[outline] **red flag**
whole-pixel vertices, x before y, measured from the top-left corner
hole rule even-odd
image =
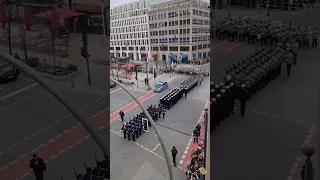
[[[4,23],[8,22],[5,20],[7,20],[4,7],[3,0],[0,0],[0,23],[4,24]]]
[[[30,26],[34,24],[30,8],[28,8],[30,7],[26,5],[24,11],[24,23],[26,27],[27,31],[31,30],[30,29]]]

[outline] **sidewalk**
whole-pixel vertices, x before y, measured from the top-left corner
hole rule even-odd
[[[90,73],[92,85],[88,85],[88,81],[87,64],[85,59],[79,55],[78,57],[72,57],[62,58],[57,55],[56,58],[56,64],[58,65],[61,61],[64,65],[69,64],[73,64],[78,66],[78,69],[79,73],[75,76],[68,78],[63,79],[63,82],[66,83],[71,86],[72,82],[73,81],[77,88],[101,94],[108,92],[109,88],[109,81],[108,83],[107,78],[109,75],[109,71],[108,67],[103,65],[99,65],[92,63],[89,64],[90,68]],[[44,62],[44,58],[48,62],[46,63],[53,64],[53,56],[51,55],[44,54],[32,52],[28,52],[28,56],[35,57],[39,57],[39,62]],[[18,53],[20,57],[24,59],[24,52],[22,49],[16,48],[12,48],[12,50],[13,54]],[[8,47],[7,47],[0,45],[0,51],[5,53],[9,53]]]
[[[157,75],[157,76],[155,79],[153,73],[149,73],[148,76],[149,81],[149,85],[151,89],[148,90],[148,86],[144,84],[144,79],[147,78],[147,75],[148,74],[139,72],[138,75],[138,85],[137,87],[137,82],[135,79],[135,72],[132,76],[131,80],[128,80],[134,82],[134,84],[132,85],[127,86],[128,88],[132,90],[145,91],[153,90],[156,84],[161,81],[165,81],[169,83],[170,86],[170,81],[178,77],[182,77],[180,76],[182,75],[173,73],[173,74],[168,73],[164,73],[160,75]],[[110,74],[110,78],[112,79],[112,77]],[[116,74],[115,77],[116,79]]]

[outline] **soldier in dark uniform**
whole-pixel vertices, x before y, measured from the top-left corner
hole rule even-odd
[[[123,132],[123,136],[125,140],[127,135],[127,130],[126,125],[123,125],[121,129]]]
[[[187,98],[188,91],[186,87],[184,90],[185,99],[186,98]]]
[[[224,108],[221,101],[222,101],[221,98],[221,94],[217,94],[216,99],[217,99],[216,102],[217,100],[216,104],[217,103],[219,107],[219,114],[218,112],[219,116],[219,120],[221,121],[224,121],[225,120],[224,115],[224,109],[222,108]]]
[[[220,125],[220,111],[219,107],[220,108],[217,103],[216,100],[216,98],[212,98],[211,103],[211,109],[213,122],[211,123],[211,127],[210,131],[213,132],[211,131],[215,130],[215,127]]]
[[[243,83],[241,86],[241,89],[239,93],[239,98],[238,96],[240,103],[240,111],[242,116],[245,116],[245,113],[246,103],[248,99],[248,94],[245,88],[245,86]]]
[[[230,113],[233,114],[234,112],[234,106],[236,98],[236,90],[234,84],[235,83],[230,83],[230,97],[231,95],[230,99],[231,103],[230,101]]]
[[[223,112],[223,116],[225,120],[228,116],[229,118],[230,113],[229,115],[229,106],[230,108],[229,103],[228,99],[229,100],[227,96],[226,91],[225,89],[221,89],[221,104]]]

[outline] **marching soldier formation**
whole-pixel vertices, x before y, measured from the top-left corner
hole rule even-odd
[[[132,139],[134,141],[139,138],[142,134],[144,132],[147,130],[147,126],[151,127],[151,123],[148,121],[144,121],[141,119],[145,118],[147,119],[145,114],[142,111],[141,113],[137,115],[131,120],[129,120],[129,122],[122,126],[121,130],[123,131],[123,136],[125,140],[127,137],[129,142]],[[160,104],[158,107],[151,105],[146,109],[155,122],[158,121],[162,116],[163,120],[165,116],[165,112],[166,112],[163,106],[163,105]]]
[[[165,115],[166,111],[167,110],[171,109],[183,96],[185,93],[185,97],[188,92],[193,88],[198,85],[199,77],[197,76],[192,76],[186,80],[178,87],[173,89],[168,93],[161,98],[158,106],[154,105],[150,105],[147,109],[148,112],[154,121],[157,122],[160,118],[165,119]],[[127,123],[123,124],[123,125],[121,129],[123,132],[123,137],[129,141],[131,140],[136,141],[142,134],[142,133],[146,131],[147,126],[151,127],[151,123],[149,121],[145,121],[141,120],[144,118],[147,119],[146,115],[142,112],[141,113],[137,115]]]
[[[271,26],[271,22],[253,21],[249,19],[229,20],[236,23],[223,23],[228,26],[219,26],[216,32],[217,37],[221,39],[225,38],[236,39],[238,38],[241,42],[246,41],[250,43],[255,42],[257,34],[262,32],[266,35],[261,37],[261,42],[272,45],[272,47],[262,48],[249,55],[244,59],[226,68],[226,76],[223,80],[223,83],[215,84],[212,80],[210,83],[211,111],[210,111],[213,122],[210,127],[212,132],[216,127],[220,125],[221,121],[225,121],[230,115],[234,113],[234,108],[235,100],[238,99],[240,103],[240,114],[245,117],[246,102],[263,88],[267,86],[272,81],[276,79],[281,73],[282,64],[286,64],[287,76],[289,77],[291,73],[291,66],[297,63],[298,52],[299,48],[305,47],[308,48],[311,36],[313,41],[312,46],[317,48],[318,29],[302,28],[296,25],[293,26],[289,32],[288,27],[279,25],[275,26]],[[231,27],[238,24],[241,28],[234,27],[237,29],[235,34],[230,32],[227,27]],[[259,27],[259,24],[263,25],[264,31],[257,31],[255,28]],[[222,30],[221,27],[227,28]]]
[[[288,25],[279,22],[274,24],[271,23],[271,21],[253,20],[250,18],[243,18],[239,17],[238,19],[234,18],[235,19],[228,17],[217,20],[215,32],[215,37],[221,40],[228,40],[233,41],[237,40],[242,43],[246,42],[249,44],[253,44],[259,40],[261,45],[275,45],[279,42],[285,43],[289,36],[297,42],[298,47],[302,48],[303,47],[308,49],[311,41],[311,47],[317,48],[317,42],[319,34],[319,30],[316,28],[311,28],[303,27],[296,25],[296,24],[290,27],[290,33]]]

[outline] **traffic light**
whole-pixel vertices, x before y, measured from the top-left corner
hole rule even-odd
[[[85,48],[83,47],[81,47],[81,56],[83,57],[87,56],[85,54]]]

